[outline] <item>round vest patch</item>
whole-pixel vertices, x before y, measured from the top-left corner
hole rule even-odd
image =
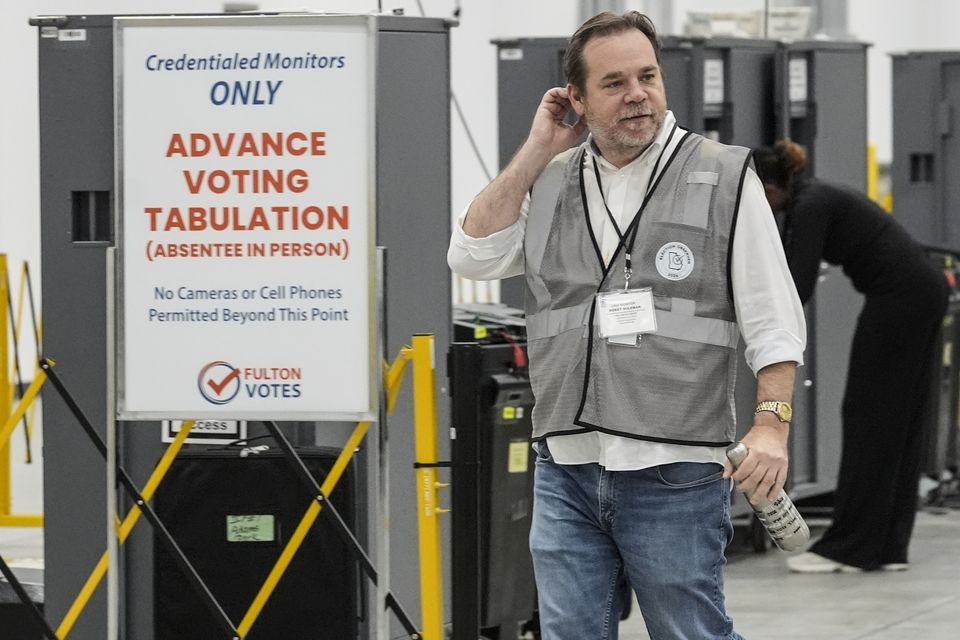
[[[656,253],[656,267],[659,274],[666,279],[676,281],[685,279],[692,273],[695,263],[694,255],[685,244],[678,242],[669,242],[661,247]]]

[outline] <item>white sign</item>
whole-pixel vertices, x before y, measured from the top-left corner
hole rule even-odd
[[[724,100],[725,85],[724,78],[724,64],[722,59],[706,59],[703,64],[704,72],[704,104],[722,104]]]
[[[375,25],[371,16],[236,16],[209,18],[118,18],[115,23],[117,81],[118,415],[121,419],[171,418],[360,420],[372,418],[376,405],[374,250],[374,101]]]
[[[788,94],[790,102],[805,102],[808,98],[808,74],[807,61],[805,57],[794,57],[789,60],[788,67]]]
[[[86,41],[87,37],[86,29],[59,29],[57,35],[58,39],[61,41]]]
[[[205,420],[197,420],[184,441],[186,443],[223,444],[228,444],[247,438],[247,421],[207,419]],[[181,431],[183,420],[166,420],[161,422],[161,441],[165,443],[173,442],[177,435]]]

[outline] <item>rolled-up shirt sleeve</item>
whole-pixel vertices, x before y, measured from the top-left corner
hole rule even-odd
[[[461,215],[454,226],[448,250],[447,259],[449,267],[460,276],[474,280],[492,280],[518,275],[524,272],[523,241],[529,203],[529,196],[523,203],[519,219],[512,225],[483,238],[474,238],[464,233],[462,226],[467,213],[466,209]]]
[[[745,344],[745,359],[754,373],[771,364],[791,361],[803,365],[803,354],[806,344],[806,325],[802,306],[787,264],[775,221],[765,196],[762,184],[753,170],[748,170],[744,183],[734,237],[731,272],[734,300],[738,321]]]

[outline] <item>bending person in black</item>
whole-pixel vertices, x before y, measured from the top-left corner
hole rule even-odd
[[[921,247],[885,212],[863,194],[841,186],[802,177],[808,161],[805,150],[794,142],[784,139],[771,148],[759,149],[754,156],[772,209],[783,214],[782,236],[788,264],[802,303],[811,297],[818,277],[820,260],[839,266],[866,298],[854,335],[842,411],[843,444],[832,525],[808,552],[788,558],[789,570],[800,573],[851,572],[862,570],[904,570],[917,507],[922,443],[922,417],[926,400],[935,339],[946,309],[948,288],[944,275],[934,268]]]

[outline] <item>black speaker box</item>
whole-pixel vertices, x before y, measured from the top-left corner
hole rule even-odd
[[[0,602],[0,636],[6,640],[43,640],[44,634],[42,629],[25,605],[8,602]]]
[[[279,449],[242,454],[239,446],[226,450],[183,451],[173,463],[153,500],[157,513],[235,626],[240,622],[313,499]],[[337,532],[335,524],[321,512],[245,640],[350,640],[357,637],[363,599],[358,565],[347,544]],[[155,568],[154,626],[156,640],[212,640],[229,637],[188,582],[158,536],[154,536]],[[349,527],[356,531],[356,493],[354,475],[348,467],[329,498]],[[322,484],[340,451],[322,448],[302,448],[297,451],[318,484]]]
[[[41,640],[45,637],[41,625],[27,604],[21,602],[15,590],[2,574],[0,577],[0,640]],[[43,569],[18,567],[9,567],[32,604],[42,613],[44,609],[44,590]]]

